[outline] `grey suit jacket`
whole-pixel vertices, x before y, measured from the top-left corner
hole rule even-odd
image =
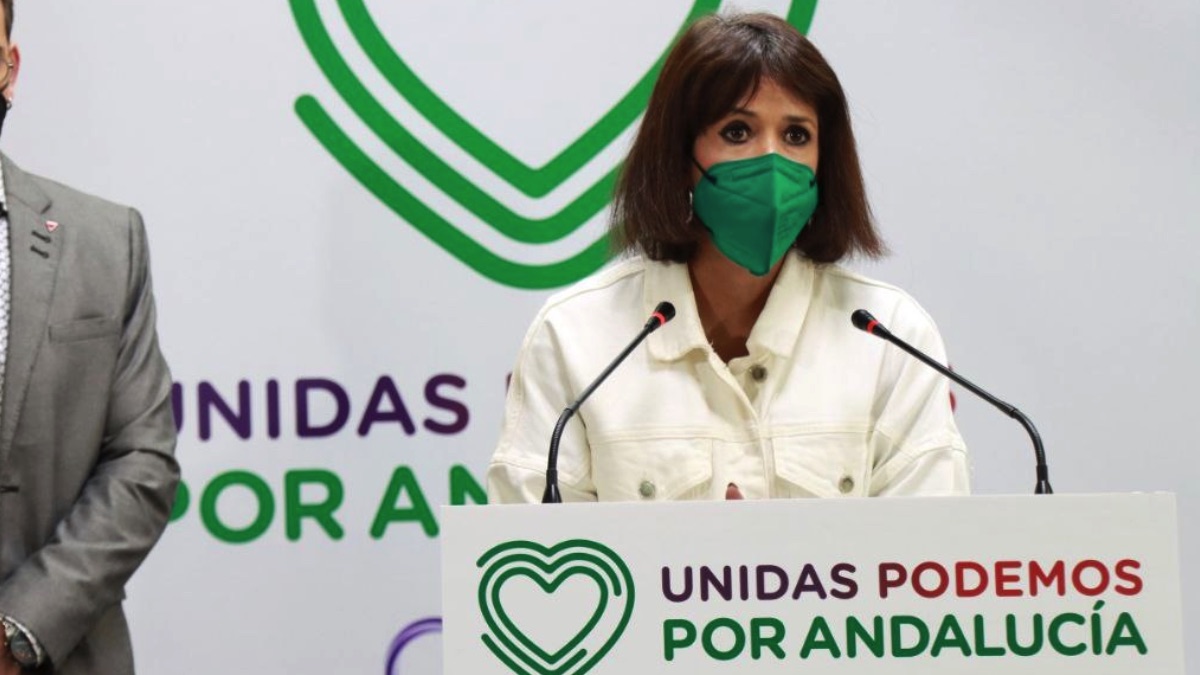
[[[170,401],[171,377],[158,347],[145,232],[138,213],[22,171],[1,155],[7,197],[11,250],[11,311],[0,423],[0,613],[14,617],[36,636],[51,661],[40,673],[114,675],[134,672],[127,623],[121,607],[125,584],[162,533],[172,506],[180,472],[174,457],[176,435]]]

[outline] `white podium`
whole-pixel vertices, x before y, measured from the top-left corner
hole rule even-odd
[[[994,674],[1184,675],[1175,500],[1169,493],[1130,495],[872,499],[446,507],[442,514],[444,672],[455,674],[581,675],[809,673],[834,674]]]

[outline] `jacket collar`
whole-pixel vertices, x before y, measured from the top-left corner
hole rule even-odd
[[[7,198],[11,271],[11,286],[7,352],[3,386],[3,404],[0,408],[0,468],[6,465],[23,407],[34,364],[43,342],[56,282],[58,266],[65,243],[66,231],[50,232],[46,225],[46,214],[52,200],[31,178],[5,156],[0,156]]]
[[[748,338],[747,346],[751,355],[766,351],[782,358],[792,354],[811,301],[816,278],[814,265],[793,251],[785,255],[784,262],[763,310]],[[666,361],[680,359],[695,350],[710,349],[698,313],[687,264],[647,261],[644,288],[645,315],[649,316],[660,301],[667,300],[674,304],[677,311],[675,321],[648,337],[650,354],[656,359]]]
[[[7,210],[11,210],[13,200],[19,200],[36,213],[43,213],[51,206],[51,199],[41,188],[37,186],[23,170],[4,154],[0,152],[0,180],[3,184],[0,188],[0,202]]]

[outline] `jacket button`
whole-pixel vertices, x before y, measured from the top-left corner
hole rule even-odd
[[[656,489],[655,485],[651,482],[647,480],[642,482],[639,487],[639,494],[644,498],[651,498],[655,495]]]
[[[768,374],[767,367],[760,365],[753,365],[750,370],[750,377],[756,382],[761,382],[765,380]]]
[[[855,481],[849,476],[845,476],[840,481],[838,486],[841,493],[847,494],[853,491],[855,486]]]

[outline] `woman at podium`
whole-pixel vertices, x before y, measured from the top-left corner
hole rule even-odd
[[[705,17],[689,27],[669,53],[619,180],[614,201],[612,236],[622,256],[612,265],[547,300],[525,337],[511,381],[501,437],[486,478],[492,502],[540,502],[545,484],[547,447],[558,416],[635,336],[661,300],[673,303],[678,317],[649,336],[586,402],[562,433],[557,479],[564,501],[824,497],[965,494],[969,488],[967,451],[953,419],[948,384],[937,372],[850,325],[853,310],[866,307],[900,337],[944,362],[944,347],[931,318],[904,291],[841,268],[839,261],[855,255],[877,258],[886,250],[871,220],[844,93],[834,72],[812,44],[784,20],[765,13]]]

